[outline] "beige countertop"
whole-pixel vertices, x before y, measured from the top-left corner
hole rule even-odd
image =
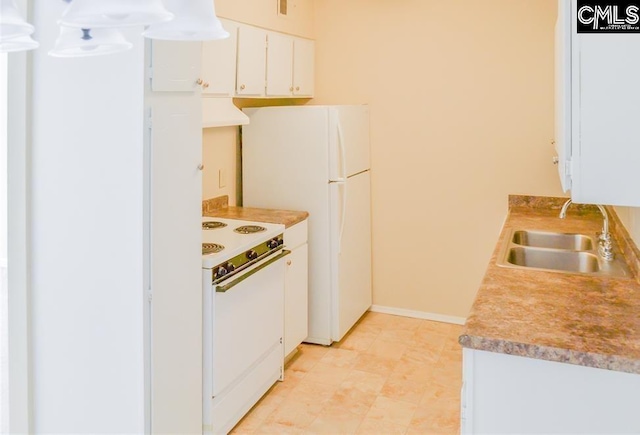
[[[269,223],[283,224],[288,228],[309,218],[309,213],[305,211],[283,210],[230,206],[228,204],[228,196],[223,196],[203,201],[203,216],[244,220]]]
[[[459,341],[463,347],[586,366],[640,374],[640,286],[635,276],[617,278],[497,267],[496,260],[506,236],[512,228],[583,233],[595,233],[602,230],[602,216],[598,213],[572,205],[565,220],[557,218],[562,199],[548,199],[537,202],[531,197],[511,197],[511,207],[503,229]],[[637,247],[629,245],[630,239],[616,216],[612,215],[612,229],[618,247],[624,251],[627,262],[634,273],[637,273]]]

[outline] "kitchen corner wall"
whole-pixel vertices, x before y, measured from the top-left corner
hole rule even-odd
[[[371,108],[374,305],[466,318],[507,212],[507,194],[562,195],[557,174],[551,161],[554,151],[550,143],[554,135],[554,30],[557,0],[405,0],[320,0],[315,2],[316,72],[316,104],[369,103]]]
[[[627,230],[637,246],[640,247],[640,208],[636,207],[616,207],[616,211]]]
[[[203,199],[208,199],[224,195],[229,195],[229,205],[236,205],[237,192],[241,191],[241,187],[237,185],[239,181],[237,176],[240,165],[240,152],[238,138],[238,127],[230,126],[232,127],[220,127],[203,129],[203,147],[202,149],[204,166],[202,181],[202,191]]]

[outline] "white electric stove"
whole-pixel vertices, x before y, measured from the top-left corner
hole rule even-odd
[[[283,246],[284,225],[229,219],[202,217],[203,267],[203,367],[203,434],[227,433],[277,380],[282,380],[284,360],[283,336],[284,332],[284,284],[285,272],[284,257],[290,253]]]

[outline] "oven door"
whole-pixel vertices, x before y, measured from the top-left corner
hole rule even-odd
[[[290,251],[280,251],[271,255],[242,273],[210,287],[213,317],[211,325],[212,341],[212,398],[217,397],[245,377],[277,348],[282,349],[282,342],[284,327],[284,285],[285,267],[283,258]]]

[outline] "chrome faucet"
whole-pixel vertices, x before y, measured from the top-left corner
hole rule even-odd
[[[599,255],[606,261],[610,261],[614,259],[613,246],[612,248],[611,236],[609,232],[609,220],[607,211],[602,205],[596,204],[598,208],[603,216],[603,228],[602,232],[599,236],[598,251]],[[568,199],[562,206],[559,216],[562,219],[566,218],[566,214],[567,210],[572,203],[572,199]]]

